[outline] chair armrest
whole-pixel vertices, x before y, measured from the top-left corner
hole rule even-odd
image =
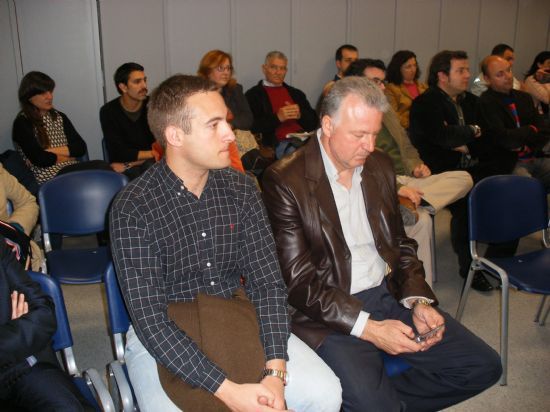
[[[84,371],[82,375],[86,381],[87,384],[96,396],[103,412],[116,412],[113,400],[105,384],[101,378],[97,370],[91,368]]]
[[[115,360],[108,364],[107,368],[110,390],[112,398],[117,400],[116,401],[123,407],[118,409],[124,412],[132,412],[135,410],[134,405],[134,401],[131,386],[124,370],[125,366],[119,361]]]

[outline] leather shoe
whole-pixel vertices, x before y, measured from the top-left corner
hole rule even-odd
[[[474,275],[474,277],[471,286],[474,290],[481,292],[489,292],[493,290],[494,288],[491,284],[482,273],[478,271]]]

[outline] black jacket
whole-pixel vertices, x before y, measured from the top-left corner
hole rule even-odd
[[[275,135],[275,130],[281,123],[273,110],[269,97],[263,86],[263,82],[261,80],[257,85],[248,90],[245,94],[254,117],[252,128],[252,133],[262,133],[262,140],[264,144],[274,146],[277,142]],[[307,99],[304,93],[298,89],[292,87],[283,82],[283,87],[286,87],[292,99],[300,108],[301,116],[298,122],[304,131],[311,131],[316,129],[318,125],[318,118]]]
[[[507,95],[495,91],[490,88],[481,95],[478,116],[485,136],[496,146],[509,150],[518,149],[525,145],[529,146],[534,151],[541,149],[550,139],[550,131],[547,123],[543,116],[538,113],[529,94],[521,91],[513,90]],[[521,127],[517,127],[516,120],[506,102],[506,98],[512,98],[515,104]]]
[[[469,125],[477,124],[476,114],[478,97],[468,92],[458,98],[458,103],[462,109],[465,125],[460,125],[457,111],[449,96],[443,91],[437,87],[430,87],[426,92],[414,99],[410,113],[410,121],[409,134],[412,142],[419,152],[421,158],[430,168],[434,174],[457,169],[461,157],[460,153],[451,149],[459,146],[467,145],[472,156],[476,156],[477,146],[474,132]]]
[[[6,244],[5,239],[0,236],[0,381],[7,371],[24,361],[30,356],[35,356],[38,361],[45,361],[58,365],[51,346],[51,339],[57,327],[53,302],[47,295],[42,292],[39,285],[30,279]],[[29,312],[17,319],[12,320],[11,294],[14,290],[24,294],[29,307]]]
[[[117,97],[103,106],[100,110],[100,122],[108,153],[110,162],[129,162],[137,160],[139,151],[151,150],[152,144],[155,140],[149,128],[147,118],[147,108],[148,98],[144,100],[140,115],[137,121],[133,122],[124,112],[120,103],[120,99]]]
[[[36,136],[33,124],[21,111],[14,121],[12,134],[14,142],[19,146],[25,155],[32,164],[41,167],[53,166],[57,160],[57,155],[47,151],[41,147]],[[61,117],[63,121],[63,130],[66,138],[69,151],[71,157],[79,157],[84,155],[87,151],[87,146],[85,142],[76,130],[71,122],[63,112],[56,111]]]

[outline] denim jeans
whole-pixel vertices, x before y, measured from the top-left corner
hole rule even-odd
[[[338,412],[342,401],[341,396],[342,391],[339,380],[332,371],[312,349],[292,334],[288,342],[288,349],[289,361],[287,365],[289,381],[285,391],[285,397],[288,408],[298,412]],[[127,334],[125,358],[130,379],[141,411],[162,411],[171,412],[180,410],[167,396],[161,386],[158,376],[156,362],[143,346],[131,326]]]

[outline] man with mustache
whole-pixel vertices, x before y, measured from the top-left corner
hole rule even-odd
[[[143,66],[136,63],[131,62],[122,64],[116,71],[114,77],[115,85],[120,96],[105,104],[100,111],[100,120],[111,167],[117,172],[124,173],[132,179],[138,176],[153,162],[153,154],[151,148],[154,139],[147,122],[147,104],[148,100],[147,79],[145,75]]]
[[[315,113],[303,92],[289,85],[284,82],[288,67],[288,59],[282,52],[274,51],[268,53],[262,66],[265,79],[260,81],[257,85],[248,90],[245,94],[254,117],[252,132],[257,133],[262,133],[262,139],[264,144],[276,147],[287,139],[288,134],[313,131],[317,126],[317,118]]]

